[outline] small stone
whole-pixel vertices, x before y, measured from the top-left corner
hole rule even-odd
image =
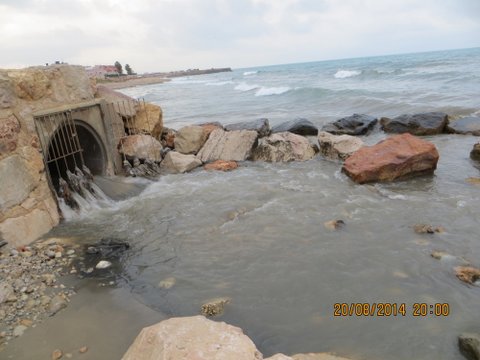
[[[56,278],[54,274],[43,274],[42,277],[42,282],[51,287],[56,280]]]
[[[54,251],[50,250],[46,250],[48,251],[45,251],[45,255],[49,258],[51,259],[55,258],[56,255]]]
[[[108,261],[103,260],[99,262],[98,262],[95,268],[98,269],[104,269],[109,268],[112,264],[112,263]]]
[[[431,257],[435,258],[433,259],[442,260],[444,258],[453,258],[455,257],[445,252],[441,251],[434,251],[431,253]]]
[[[14,295],[14,290],[12,286],[8,283],[6,281],[2,281],[1,283],[0,281],[0,304],[1,304],[8,301],[9,298]]]
[[[22,257],[32,257],[33,253],[32,255],[32,252],[29,251],[25,251],[20,253]]]
[[[458,338],[458,344],[460,351],[464,357],[470,360],[480,360],[480,334],[472,333],[463,333]]]
[[[61,258],[62,257],[62,253],[60,252],[56,252],[55,254],[55,258]]]
[[[161,288],[165,289],[169,289],[173,287],[175,285],[176,281],[177,280],[173,277],[169,277],[161,281],[160,282],[158,286]]]
[[[66,352],[65,357],[71,359],[69,358],[73,358],[73,354],[69,353],[67,353]]]
[[[67,302],[66,301],[62,296],[58,295],[56,295],[56,296],[52,298],[48,309],[49,315],[52,316],[56,314],[58,312],[63,309],[67,306]]]
[[[31,327],[33,325],[33,321],[32,321],[28,319],[25,319],[21,320],[20,324],[25,326],[27,327]]]
[[[346,225],[344,221],[342,220],[332,220],[324,223],[324,227],[329,230],[338,230],[342,228]]]
[[[10,252],[10,254],[13,258],[14,257],[18,256],[19,252],[15,249],[12,249]]]
[[[45,295],[43,296],[42,296],[40,300],[41,304],[41,305],[46,306],[50,303],[51,300],[49,296]]]
[[[88,351],[88,347],[86,346],[84,346],[79,349],[79,353],[83,354],[87,352]]]
[[[218,298],[212,299],[204,303],[201,308],[201,314],[208,317],[213,316],[222,315],[224,312],[225,305],[229,304],[231,301],[231,299],[227,297],[221,297],[223,298]]]
[[[75,254],[75,250],[71,249],[69,250],[68,250],[66,254],[68,255],[72,255]]]
[[[480,269],[469,266],[459,266],[454,269],[456,273],[457,278],[462,281],[469,284],[473,284],[480,280]]]
[[[15,327],[13,331],[13,336],[15,337],[19,337],[23,335],[25,331],[26,329],[27,331],[27,326],[23,325],[19,325]]]
[[[95,268],[91,267],[86,270],[85,271],[86,274],[89,274],[93,272],[95,270],[93,269]]]
[[[432,225],[424,224],[418,224],[414,225],[414,231],[418,234],[428,234],[441,233],[445,232],[445,229],[442,227],[433,227]]]
[[[53,360],[57,360],[62,358],[63,354],[61,350],[59,349],[57,349],[52,352],[52,354],[51,359]]]

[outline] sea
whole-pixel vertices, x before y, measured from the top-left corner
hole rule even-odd
[[[105,205],[85,206],[81,213],[64,214],[66,220],[47,236],[68,237],[87,245],[106,238],[130,243],[130,248],[116,268],[121,270],[112,287],[80,286],[74,304],[61,313],[56,327],[73,339],[85,339],[92,359],[119,360],[133,339],[132,326],[144,327],[157,321],[155,316],[138,316],[138,305],[117,311],[127,292],[138,303],[162,317],[199,315],[202,304],[213,298],[229,297],[224,314],[211,319],[241,327],[266,357],[280,352],[288,355],[313,352],[330,352],[353,360],[464,360],[458,348],[458,336],[465,332],[480,332],[480,284],[467,285],[456,278],[454,267],[469,264],[480,268],[480,166],[468,157],[479,136],[445,134],[423,137],[436,145],[441,157],[434,175],[390,183],[357,185],[341,172],[341,164],[317,156],[310,161],[284,163],[242,162],[237,170],[225,173],[195,169],[192,173],[164,175],[154,180],[96,178],[98,186],[116,188],[115,182],[136,188],[136,196],[112,199]],[[125,94],[161,105],[165,127],[178,129],[186,125],[217,121],[224,124],[268,118],[271,125],[301,117],[319,125],[356,113],[390,117],[406,113],[443,110],[454,120],[463,116],[480,115],[480,48],[470,49],[234,69],[230,72],[173,79],[166,83],[123,89]],[[7,358],[30,359],[27,348],[50,357],[52,349],[61,345],[55,336],[46,341],[51,328],[44,327],[25,335],[6,349]],[[444,229],[436,234],[416,234],[413,227],[420,223]],[[378,129],[361,138],[370,145],[388,136]],[[339,232],[325,228],[324,222],[340,219],[346,224]],[[112,294],[113,302],[100,301],[101,294]],[[88,324],[88,332],[75,329],[77,324]],[[107,335],[94,331],[110,326]],[[441,259],[432,257],[433,252],[442,252]]]
[[[215,121],[225,124],[268,117],[272,125],[299,117],[308,119],[318,125],[355,113],[367,114],[379,117],[393,117],[401,114],[430,111],[443,111],[454,117],[480,114],[480,48],[466,49],[336,60],[235,69],[231,72],[198,76],[175,78],[168,83],[131,88],[122,90],[128,95],[161,105],[163,109],[165,126],[175,128],[195,123]]]

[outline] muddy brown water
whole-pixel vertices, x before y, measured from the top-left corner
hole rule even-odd
[[[118,359],[141,327],[170,316],[188,316],[198,314],[202,303],[210,298],[225,296],[233,298],[222,317],[215,318],[241,327],[264,354],[332,351],[353,359],[463,359],[457,348],[457,336],[462,332],[480,330],[480,286],[466,286],[455,277],[453,267],[459,262],[453,258],[437,260],[429,255],[437,249],[468,260],[474,265],[480,266],[479,214],[480,210],[480,186],[466,182],[467,177],[480,177],[479,169],[469,158],[469,153],[477,138],[470,136],[443,135],[427,138],[435,143],[440,153],[440,162],[435,175],[390,184],[356,185],[341,173],[339,164],[326,161],[319,157],[307,162],[282,164],[244,163],[238,170],[228,173],[197,171],[189,174],[163,176],[157,181],[143,184],[144,190],[137,196],[92,209],[64,223],[49,235],[76,236],[85,244],[105,236],[124,239],[132,245],[123,261],[117,289],[92,290],[95,286],[80,286],[79,293],[66,310],[10,343],[2,357],[28,360],[37,348],[74,347],[72,337],[91,331],[96,335],[84,340],[91,349],[102,348],[102,359]],[[386,303],[405,304],[406,316],[333,316],[335,303]],[[449,304],[449,316],[412,316],[414,303]],[[417,235],[412,228],[418,222],[444,227],[446,232],[432,235]],[[327,231],[322,224],[333,219],[343,219],[347,225],[340,231]],[[168,290],[159,286],[160,280],[175,277],[175,285]],[[374,135],[366,140],[375,143],[382,135]]]

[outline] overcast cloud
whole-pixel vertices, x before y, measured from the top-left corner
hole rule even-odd
[[[18,67],[41,64],[58,60],[81,65],[110,64],[117,60],[123,64],[128,63],[138,72],[227,66],[242,67],[352,57],[480,46],[480,0],[78,0],[0,0],[0,67]]]

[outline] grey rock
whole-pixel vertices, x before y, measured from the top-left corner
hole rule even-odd
[[[293,120],[282,123],[272,128],[272,133],[286,132],[287,131],[299,135],[307,136],[309,135],[314,136],[318,136],[318,129],[313,123],[308,120],[304,118],[298,118]]]
[[[328,159],[338,161],[343,161],[356,151],[361,148],[364,144],[360,138],[348,135],[335,135],[325,132],[319,132],[318,138],[320,149],[320,153]]]
[[[254,147],[257,143],[258,135],[256,131],[245,130],[225,131],[221,129],[217,129],[212,131],[207,141],[197,155],[200,160],[205,163],[218,160],[233,161],[244,161],[250,158]]]
[[[167,154],[161,164],[161,167],[166,170],[173,173],[184,173],[192,170],[197,167],[202,165],[201,160],[196,157],[196,156],[192,154],[186,155],[175,151],[171,151],[167,153]]]
[[[48,308],[48,312],[50,316],[52,316],[59,312],[61,310],[67,307],[67,303],[65,299],[61,296],[59,295],[55,295],[51,300]]]
[[[412,115],[406,114],[391,119],[387,118],[382,118],[380,122],[384,131],[388,133],[408,133],[419,136],[439,134],[443,132],[448,122],[448,115],[441,112],[429,112],[427,113],[421,113]]]
[[[15,327],[13,331],[13,336],[15,337],[19,337],[23,335],[25,331],[26,330],[28,329],[27,326],[21,325],[19,325]]]
[[[471,116],[469,117],[464,117],[460,119],[453,121],[449,121],[446,128],[449,133],[464,134],[471,134],[476,136],[480,136],[480,117],[475,117]]]
[[[182,128],[176,133],[174,141],[175,149],[178,152],[184,154],[196,154],[201,148],[204,144],[207,139],[207,134],[201,126],[187,126]]]
[[[480,143],[476,143],[478,144],[475,144],[470,154],[471,159],[478,161],[480,161]]]
[[[378,121],[378,119],[374,117],[368,115],[360,114],[354,114],[351,116],[345,117],[328,124],[322,127],[322,131],[337,135],[343,135],[343,134],[355,136],[356,135],[364,135],[369,133],[374,127]]]
[[[95,267],[97,269],[106,269],[110,267],[111,267],[112,263],[108,261],[104,260],[102,260],[98,262]]]
[[[480,360],[480,334],[474,333],[462,333],[458,338],[458,344],[460,351],[465,358],[469,360]]]
[[[1,283],[0,281],[0,304],[7,302],[8,299],[14,294],[14,290],[12,286],[6,281],[2,281]]]
[[[35,187],[37,179],[35,179],[24,160],[19,155],[13,155],[0,161],[0,211],[3,211],[20,203],[27,198],[30,193]]]
[[[314,157],[315,151],[307,138],[290,132],[285,132],[281,133],[276,133],[264,138],[260,139],[258,145],[254,150],[251,158],[256,161],[277,162],[300,161],[304,161],[309,160]]]
[[[260,137],[268,136],[271,131],[269,123],[269,120],[265,118],[261,118],[253,121],[247,122],[243,122],[232,124],[225,126],[225,130],[229,131],[240,130],[250,130],[257,131]]]

